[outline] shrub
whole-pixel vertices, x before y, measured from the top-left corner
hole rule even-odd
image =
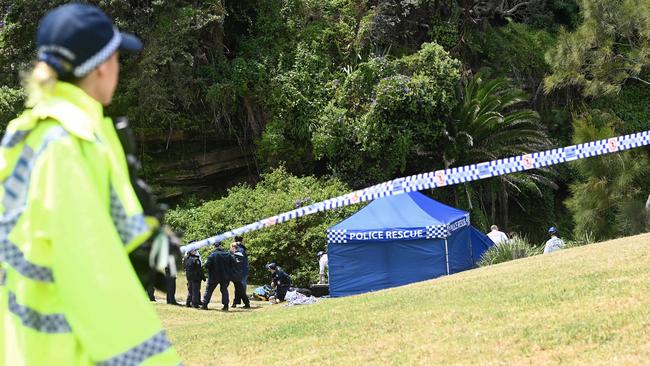
[[[514,238],[507,242],[495,245],[485,252],[479,262],[479,266],[483,267],[484,266],[492,265],[517,259],[541,254],[543,249],[538,247],[533,247],[526,238]]]
[[[573,239],[569,240],[565,240],[565,244],[564,249],[572,248],[586,245],[591,244],[595,242],[595,237],[593,233],[589,232],[587,232]]]
[[[18,115],[20,110],[23,106],[24,100],[24,92],[20,89],[13,89],[6,86],[0,86],[0,128],[3,132],[9,121],[13,119]]]
[[[168,224],[184,232],[184,239],[189,242],[203,239],[295,208],[299,205],[307,205],[349,192],[347,186],[336,179],[331,178],[318,179],[310,176],[299,178],[291,175],[282,167],[261,176],[262,180],[254,187],[243,184],[230,189],[226,197],[205,203],[200,206],[191,208],[179,208],[169,211],[166,218]],[[326,241],[325,230],[358,210],[358,205],[345,208],[314,214],[244,235],[249,255],[251,283],[267,283],[270,278],[264,267],[266,263],[275,262],[289,273],[292,277],[294,284],[303,287],[318,279],[318,264],[316,258],[317,251],[325,249]],[[203,259],[211,252],[212,248],[206,247],[200,251]],[[228,240],[225,244],[226,248],[234,240]]]

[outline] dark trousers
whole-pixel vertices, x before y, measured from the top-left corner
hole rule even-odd
[[[238,305],[243,301],[244,305],[246,306],[250,306],[250,302],[246,294],[246,290],[242,282],[239,282],[233,281],[234,286],[235,290],[235,297],[233,303],[233,304]]]
[[[247,288],[247,283],[248,275],[247,275],[243,277],[241,282],[243,286],[244,291],[243,291],[245,295]],[[237,305],[238,305],[241,303],[241,299],[236,296],[233,303]]]
[[[190,305],[197,308],[201,305],[200,292],[201,281],[191,281],[187,281],[188,294],[186,304],[189,308]]]
[[[173,304],[177,303],[176,298],[175,300],[176,284],[176,277],[166,276],[167,302],[169,304]]]
[[[278,285],[277,288],[276,293],[277,297],[280,301],[284,301],[285,299],[286,294],[289,288],[289,286],[285,285]]]
[[[150,301],[155,301],[154,291],[154,287],[155,286],[151,285],[146,289]]]
[[[218,283],[208,283],[204,296],[203,301],[203,307],[207,307],[210,301],[212,294],[219,284],[220,288],[222,299],[222,303],[224,307],[228,307],[229,301],[228,287],[229,281]]]

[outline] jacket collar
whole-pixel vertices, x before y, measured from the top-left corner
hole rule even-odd
[[[34,116],[40,119],[53,118],[60,122],[66,131],[80,138],[91,141],[95,141],[95,130],[102,123],[103,117],[103,106],[97,101],[87,94],[81,89],[72,84],[58,81],[55,85],[52,93],[33,108],[32,112]]]

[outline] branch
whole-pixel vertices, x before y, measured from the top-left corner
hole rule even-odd
[[[504,12],[503,14],[506,15],[513,15],[516,11],[519,8],[523,6],[527,6],[534,2],[538,1],[536,0],[530,0],[532,1],[528,1],[519,3],[511,8],[510,10]]]
[[[638,77],[633,77],[635,76],[631,77],[631,79],[634,79],[643,83],[647,85],[650,85],[650,82],[649,82]]]

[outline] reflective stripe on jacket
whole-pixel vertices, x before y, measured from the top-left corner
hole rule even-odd
[[[103,106],[72,84],[58,82],[51,95],[10,123],[0,145],[0,263],[4,270],[0,284],[0,365],[177,365],[180,360],[164,334],[159,320],[129,261],[127,253],[142,243],[150,234],[155,221],[146,220],[130,183],[122,149],[110,119],[103,118]]]

